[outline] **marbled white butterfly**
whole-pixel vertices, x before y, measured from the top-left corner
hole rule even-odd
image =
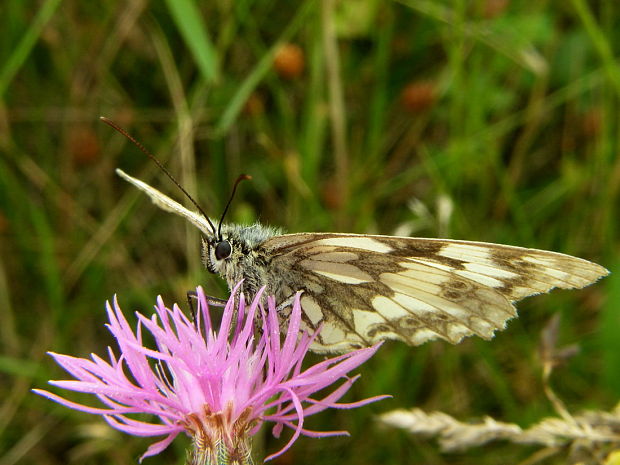
[[[603,266],[575,257],[553,252],[488,243],[438,239],[327,233],[282,234],[280,230],[258,224],[247,226],[222,223],[224,214],[217,227],[157,160],[129,135],[109,120],[103,120],[124,134],[151,157],[190,199],[202,213],[193,212],[147,184],[119,170],[118,174],[148,195],[157,206],[185,218],[203,232],[203,262],[208,270],[223,277],[231,288],[243,278],[242,291],[252,297],[262,286],[266,286],[266,295],[274,295],[282,305],[281,319],[285,321],[291,308],[286,305],[298,290],[302,291],[303,329],[312,330],[322,324],[322,329],[312,348],[315,352],[340,352],[371,345],[379,340],[397,339],[413,346],[438,338],[457,344],[463,338],[474,334],[486,339],[492,338],[495,330],[504,328],[507,320],[517,315],[514,302],[555,288],[570,289],[587,286],[609,273]]]

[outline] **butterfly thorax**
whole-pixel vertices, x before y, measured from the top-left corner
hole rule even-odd
[[[262,243],[274,236],[282,234],[281,230],[256,223],[252,225],[222,224],[221,238],[203,238],[203,263],[210,272],[216,273],[225,279],[230,289],[243,279],[242,290],[248,298],[253,297],[261,287],[267,286],[269,292],[269,272],[270,256],[260,247]],[[217,257],[217,245],[221,242],[227,242],[230,246],[230,255],[225,258]]]

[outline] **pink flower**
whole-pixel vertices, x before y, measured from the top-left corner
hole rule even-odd
[[[103,416],[113,428],[138,436],[167,436],[149,447],[141,459],[162,452],[181,431],[193,437],[193,449],[187,462],[193,464],[250,463],[250,438],[264,422],[275,422],[273,433],[277,438],[285,425],[295,431],[284,448],[264,460],[269,460],[285,452],[301,434],[318,437],[347,434],[343,431],[316,432],[303,428],[305,417],[329,408],[353,408],[387,397],[379,396],[349,404],[336,403],[358,377],[349,378],[345,375],[375,354],[379,345],[334,357],[302,370],[302,362],[316,335],[300,334],[301,310],[299,293],[295,298],[285,335],[281,335],[274,298],[268,298],[267,312],[260,303],[262,290],[248,307],[242,295],[235,306],[236,288],[225,307],[218,330],[213,327],[205,295],[200,286],[197,290],[198,309],[195,322],[186,317],[176,304],[172,309],[166,308],[160,296],[157,300],[156,313],[150,319],[137,312],[138,324],[134,332],[125,318],[115,297],[113,306],[107,303],[108,325],[120,348],[120,357],[108,348],[109,362],[93,354],[92,360],[49,353],[75,380],[49,381],[52,385],[74,391],[94,394],[106,407],[98,408],[76,403],[47,391],[35,389],[35,392],[70,408]],[[142,328],[151,333],[157,349],[143,347]],[[322,398],[313,398],[315,394],[342,378],[343,383]],[[146,413],[156,416],[152,423],[135,419],[130,415]],[[255,324],[258,311],[263,331],[256,335]]]

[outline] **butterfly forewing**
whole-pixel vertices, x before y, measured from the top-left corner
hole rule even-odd
[[[303,305],[306,326],[313,328],[322,325],[321,333],[314,347],[316,351],[340,351],[371,344],[381,339],[398,339],[414,346],[438,337],[457,344],[464,336],[475,334],[486,339],[491,338],[495,330],[504,328],[506,321],[516,315],[514,301],[556,288],[579,288],[589,284],[608,273],[605,268],[582,259],[558,253],[485,243],[432,239],[361,235],[308,233],[279,236],[270,239],[261,246],[273,259],[273,266],[291,270],[299,289],[304,289]],[[285,276],[286,288],[295,286]]]
[[[124,179],[132,184],[136,187],[144,192],[150,197],[154,204],[163,210],[182,216],[199,229],[205,234],[211,234],[212,232],[207,219],[200,214],[189,210],[180,204],[144,182],[129,175],[120,169],[116,169],[116,173]]]

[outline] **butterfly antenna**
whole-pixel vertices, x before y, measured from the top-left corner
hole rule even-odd
[[[129,140],[152,160],[165,174],[183,193],[192,203],[207,221],[213,233],[215,234],[216,229],[212,222],[200,206],[182,186],[170,173],[164,165],[153,155],[139,142],[124,129],[108,118],[101,116],[99,119],[108,125],[124,136]],[[219,227],[218,229],[218,235],[219,233]]]
[[[236,180],[233,187],[231,194],[224,210],[219,221],[217,233],[218,240],[222,241],[221,230],[222,224],[228,210],[236,193],[237,187],[242,181],[246,180],[250,180],[253,178],[249,175],[245,174],[241,174]]]

